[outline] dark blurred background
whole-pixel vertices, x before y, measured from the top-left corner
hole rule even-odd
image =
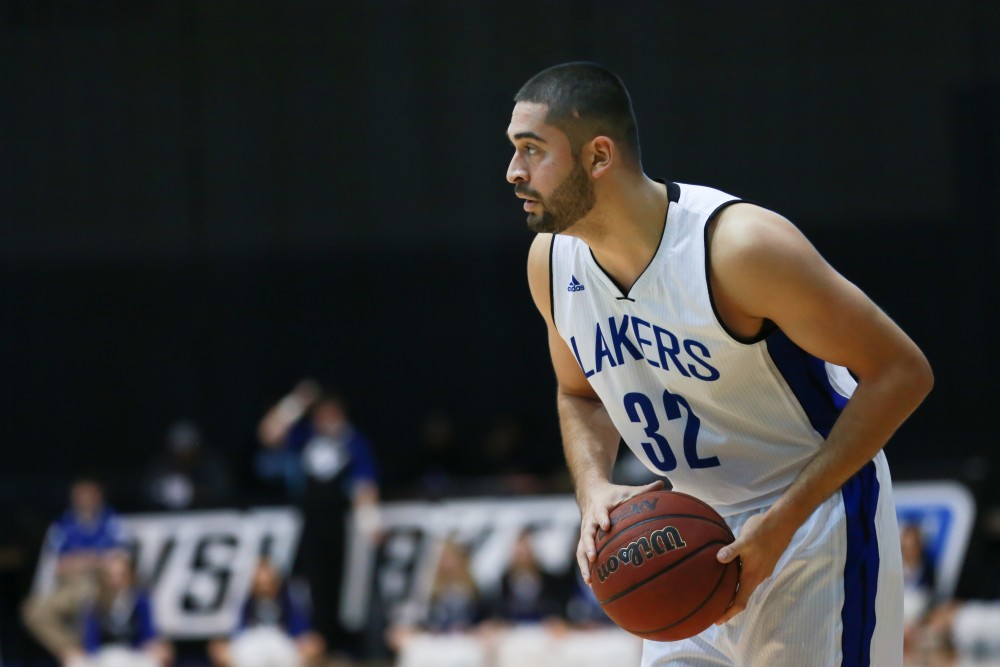
[[[179,416],[197,421],[210,442],[247,477],[260,414],[304,376],[341,388],[353,419],[370,436],[380,464],[384,497],[405,486],[424,415],[443,410],[459,424],[471,460],[497,420],[517,419],[524,437],[511,469],[558,474],[560,456],[544,328],[527,293],[523,264],[531,236],[504,174],[511,152],[504,135],[516,89],[536,71],[560,61],[591,58],[616,70],[632,91],[648,174],[721,188],[787,214],[846,276],[867,291],[925,350],[937,372],[936,390],[887,449],[898,478],[954,473],[977,479],[989,503],[1000,458],[993,430],[998,270],[996,195],[1000,179],[1000,4],[993,2],[684,3],[672,2],[218,2],[126,0],[3,0],[0,4],[0,377],[0,491],[7,523],[32,512],[46,520],[65,503],[66,482],[80,469],[100,470],[121,510],[137,505],[138,472],[163,448],[163,432]]]

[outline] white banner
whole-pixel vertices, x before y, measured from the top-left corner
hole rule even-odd
[[[469,548],[472,573],[481,591],[495,590],[512,554],[515,541],[526,530],[541,566],[552,573],[565,573],[571,567],[578,538],[580,517],[575,501],[571,496],[544,497],[456,500],[452,501],[388,503],[381,507],[382,538],[377,545],[366,537],[367,532],[353,523],[349,536],[344,588],[341,603],[341,619],[347,628],[361,629],[369,620],[369,608],[373,591],[378,595],[381,608],[391,618],[415,616],[419,618],[428,599],[431,582],[443,539],[450,538]]]
[[[259,556],[266,555],[285,573],[290,572],[299,541],[302,521],[297,510],[289,508],[264,508],[245,511],[232,510],[157,514],[126,515],[120,518],[135,554],[139,580],[151,591],[157,625],[164,635],[177,638],[196,639],[229,634],[235,628],[240,610],[249,590],[253,568]],[[36,589],[45,590],[54,572],[55,555],[47,552],[42,555],[36,580]]]

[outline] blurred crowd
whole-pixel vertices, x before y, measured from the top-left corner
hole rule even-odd
[[[256,442],[243,461],[212,447],[197,423],[182,418],[166,427],[162,447],[155,449],[143,470],[125,471],[136,483],[129,489],[119,483],[105,485],[106,469],[97,462],[69,483],[69,508],[47,526],[41,546],[34,538],[38,531],[9,531],[10,521],[0,528],[0,572],[17,575],[0,577],[0,665],[20,667],[164,667],[172,665],[235,667],[291,667],[323,664],[329,658],[348,665],[372,652],[358,631],[344,628],[338,613],[346,548],[348,511],[377,538],[378,508],[388,476],[392,499],[435,499],[465,495],[534,493],[565,490],[565,480],[537,466],[545,457],[528,454],[531,443],[525,426],[514,417],[502,416],[486,428],[472,449],[453,419],[444,411],[432,411],[424,418],[415,446],[386,466],[364,433],[351,423],[343,397],[306,378],[265,409],[256,427]],[[285,572],[262,553],[238,624],[228,636],[191,646],[162,636],[150,594],[137,572],[135,546],[127,539],[115,507],[120,499],[128,512],[169,513],[251,506],[292,506],[304,520],[294,563]],[[388,655],[400,638],[422,626],[390,628],[382,642]],[[445,610],[435,606],[431,628],[462,623],[464,611],[453,608],[450,622],[438,615]],[[479,605],[476,617],[464,619],[471,626],[501,610]],[[547,580],[544,593],[550,606],[564,593]],[[550,463],[558,462],[559,448],[553,447]]]
[[[423,608],[391,625],[387,632],[387,640],[396,653],[400,667],[523,667],[527,665],[544,665],[552,667],[597,667],[614,664],[639,664],[642,642],[613,626],[600,608],[590,589],[574,571],[561,576],[546,572],[539,562],[528,532],[522,532],[514,544],[508,566],[503,571],[498,589],[491,594],[479,588],[472,574],[466,548],[456,541],[446,540],[441,543],[429,598]]]
[[[936,580],[936,564],[927,547],[920,526],[913,523],[905,523],[899,526],[904,569],[904,652],[908,665],[929,667],[1000,666],[1000,590],[993,591],[996,596],[989,596],[990,590],[982,591],[988,598],[963,600],[941,593]]]
[[[570,491],[556,444],[541,446],[527,425],[508,415],[496,419],[471,446],[449,414],[436,410],[425,415],[415,446],[389,465],[379,459],[377,449],[351,421],[344,398],[307,379],[263,409],[249,461],[234,462],[210,445],[196,423],[180,419],[166,429],[162,451],[134,476],[142,482],[127,504],[129,511],[161,513],[261,505],[294,506],[304,522],[294,561],[286,566],[259,552],[234,626],[207,641],[182,641],[162,633],[151,593],[137,570],[136,554],[99,475],[80,474],[69,484],[69,507],[48,525],[43,544],[34,543],[30,557],[0,536],[0,570],[30,574],[0,581],[0,667],[305,667],[327,665],[397,664],[403,667],[479,667],[638,664],[639,642],[612,626],[573,566],[557,572],[542,566],[530,530],[516,536],[497,586],[481,588],[470,566],[469,544],[442,534],[433,546],[435,566],[428,576],[425,594],[387,612],[382,623],[361,629],[344,626],[340,612],[349,535],[348,514],[372,543],[381,541],[380,507],[385,498],[435,500],[468,496],[526,495]],[[900,533],[905,569],[905,649],[909,665],[948,666],[1000,663],[1000,590],[983,589],[985,600],[960,600],[940,592],[934,562],[919,524],[903,524]],[[626,456],[615,473],[625,483],[644,483],[648,475]]]

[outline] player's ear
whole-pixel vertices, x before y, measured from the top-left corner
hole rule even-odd
[[[604,135],[595,137],[589,144],[588,157],[588,162],[585,166],[594,178],[598,178],[607,172],[616,156],[616,148],[613,141]]]

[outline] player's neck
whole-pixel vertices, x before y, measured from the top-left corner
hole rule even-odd
[[[639,179],[631,179],[607,189],[599,197],[600,206],[596,208],[579,236],[590,246],[596,260],[621,289],[627,292],[649,264],[656,252],[662,238],[668,203],[667,187],[642,175]]]

